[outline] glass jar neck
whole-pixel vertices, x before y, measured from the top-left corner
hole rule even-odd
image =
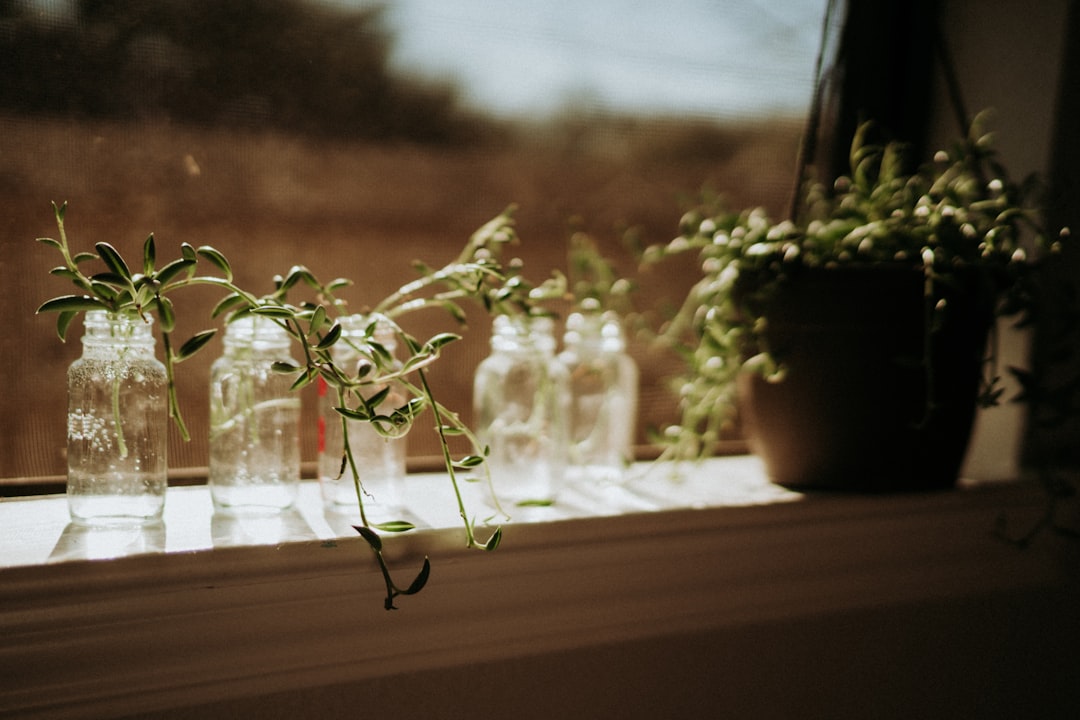
[[[618,316],[610,312],[575,312],[568,317],[566,331],[564,335],[564,343],[568,349],[584,352],[597,353],[620,353],[626,350],[626,342],[622,324]]]
[[[85,350],[89,351],[100,350],[112,352],[122,348],[139,350],[152,353],[156,341],[151,331],[152,317],[143,317],[133,314],[117,313],[101,310],[92,310],[85,313],[82,341]]]
[[[397,350],[397,340],[392,323],[384,317],[377,315],[354,314],[339,318],[338,322],[342,328],[342,338],[362,348],[366,346],[369,340],[373,340],[383,346],[391,355]],[[368,334],[368,329],[374,321],[375,326],[370,336]],[[339,346],[345,343],[339,340]]]
[[[271,318],[255,315],[248,315],[232,321],[226,327],[224,342],[226,352],[240,350],[259,352],[280,352],[289,348],[290,342],[290,337],[285,329]]]
[[[501,352],[538,352],[545,355],[553,355],[555,349],[554,324],[551,318],[542,316],[509,316],[501,315],[494,318],[491,345],[493,350]]]

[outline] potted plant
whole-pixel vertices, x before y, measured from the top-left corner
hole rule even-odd
[[[796,218],[776,222],[761,208],[729,212],[717,201],[685,214],[676,240],[647,250],[646,262],[690,252],[699,253],[701,275],[659,338],[678,352],[686,366],[676,383],[681,409],[680,423],[668,429],[669,456],[692,457],[710,454],[722,433],[738,417],[773,481],[790,487],[882,491],[948,487],[955,482],[967,447],[976,405],[994,405],[1001,397],[993,326],[996,316],[1023,314],[1032,295],[1033,269],[1059,251],[1062,238],[1046,241],[1028,200],[1032,185],[1011,182],[976,120],[967,136],[914,172],[906,171],[903,145],[871,142],[872,124],[860,125],[851,145],[850,172],[830,186],[808,183]]]

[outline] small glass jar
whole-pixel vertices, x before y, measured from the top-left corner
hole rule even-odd
[[[495,492],[500,502],[526,503],[554,501],[561,484],[566,455],[567,373],[555,358],[555,340],[552,321],[549,317],[499,316],[494,319],[490,354],[477,368],[474,381],[474,418],[478,440],[489,448],[488,464]]]
[[[582,308],[568,317],[564,337],[564,350],[558,358],[568,372],[570,388],[568,477],[587,482],[617,482],[622,480],[626,469],[633,459],[633,445],[638,399],[638,369],[633,359],[627,354],[625,336],[620,318],[612,312],[601,312],[598,305],[583,303]]]
[[[209,484],[215,508],[221,511],[243,513],[278,512],[292,506],[297,496],[300,476],[299,428],[301,405],[300,397],[290,390],[293,376],[274,372],[271,366],[276,361],[291,362],[289,334],[272,318],[251,315],[232,321],[226,326],[223,355],[212,364],[210,375],[210,417]]]
[[[67,495],[70,516],[75,523],[91,525],[146,524],[162,518],[167,484],[167,383],[165,367],[154,355],[155,342],[149,318],[94,310],[85,314],[82,356],[70,365],[68,372]]]
[[[341,404],[335,390],[320,377],[318,383],[322,412],[320,418],[318,450],[319,479],[325,509],[335,512],[358,514],[359,500],[352,471],[344,461],[344,426],[348,428],[349,446],[358,471],[365,513],[370,522],[383,522],[396,519],[401,510],[401,494],[406,472],[406,437],[389,439],[382,436],[367,422],[345,419],[333,409]],[[372,318],[358,314],[342,317],[338,321],[342,328],[341,338],[333,345],[332,356],[335,364],[350,374],[355,374],[360,364],[369,362],[370,349],[366,332]],[[398,347],[392,326],[384,322],[377,322],[372,338],[392,356]],[[405,404],[408,398],[400,383],[393,383],[380,408],[396,408]],[[366,398],[383,390],[384,385],[372,385],[365,393]]]

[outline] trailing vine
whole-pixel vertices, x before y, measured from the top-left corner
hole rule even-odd
[[[375,524],[367,520],[360,468],[348,442],[348,422],[367,422],[381,437],[403,437],[429,409],[466,534],[466,547],[494,551],[502,540],[501,526],[481,540],[460,492],[461,473],[486,472],[488,451],[455,412],[438,401],[427,373],[446,345],[461,339],[459,334],[444,332],[422,341],[409,334],[398,321],[406,314],[432,308],[447,312],[454,322],[463,326],[466,316],[462,301],[477,301],[489,314],[542,313],[538,301],[565,294],[565,280],[558,274],[536,287],[524,278],[520,261],[500,262],[504,248],[517,241],[511,207],[473,233],[457,258],[437,270],[416,262],[417,277],[374,305],[360,339],[344,334],[342,322],[349,307],[337,294],[354,283],[343,277],[324,283],[301,264],[274,278],[274,292],[260,296],[235,284],[231,262],[216,248],[181,245],[181,257],[158,268],[153,235],[144,243],[142,272],[134,272],[113,246],[98,242],[95,253],[71,253],[64,225],[66,205],[54,206],[60,239],[42,238],[38,241],[59,249],[65,263],[51,273],[71,280],[82,293],[51,298],[38,308],[38,313],[57,312],[57,333],[63,341],[76,314],[95,309],[141,317],[157,315],[165,349],[170,413],[185,440],[190,439],[176,398],[174,365],[192,356],[214,336],[214,328],[198,333],[174,351],[171,335],[175,327],[175,309],[167,294],[185,286],[208,285],[224,291],[210,315],[233,323],[251,315],[269,318],[284,329],[301,350],[300,363],[274,362],[273,371],[294,376],[292,391],[320,380],[333,389],[345,442],[340,471],[349,473],[356,488],[360,521],[354,528],[371,549],[386,585],[385,609],[394,609],[397,597],[419,593],[431,576],[428,557],[409,584],[400,586],[393,578],[383,552],[382,532],[396,533],[415,529],[412,524],[401,520]],[[400,362],[375,337],[378,324],[386,323],[409,355]],[[346,341],[363,360],[347,368],[334,358],[335,345]],[[406,389],[407,399],[401,405],[386,407],[391,381]],[[463,437],[472,449],[463,455],[451,452],[451,438]],[[197,274],[198,260],[207,261],[217,274]],[[293,302],[289,297],[306,287],[311,299]],[[89,273],[83,267],[100,260],[107,269]]]

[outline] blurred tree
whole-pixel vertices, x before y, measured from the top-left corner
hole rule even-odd
[[[0,110],[16,113],[119,118],[166,118],[178,122],[276,129],[312,135],[457,143],[477,136],[482,122],[461,110],[456,87],[395,74],[388,61],[394,43],[381,6],[352,9],[306,0],[169,0],[76,0],[69,16],[42,16],[31,2],[0,0],[0,53],[7,71],[0,76]]]

